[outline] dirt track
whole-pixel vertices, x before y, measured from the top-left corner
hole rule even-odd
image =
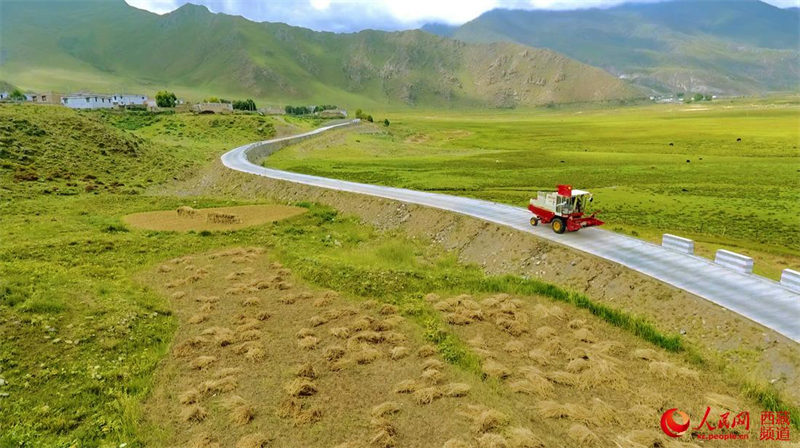
[[[178,195],[216,195],[244,199],[271,199],[284,202],[313,201],[333,207],[345,214],[353,215],[378,228],[402,230],[411,236],[430,240],[456,253],[462,262],[479,264],[489,273],[506,273],[534,277],[587,294],[593,299],[646,317],[664,331],[683,334],[686,339],[700,348],[709,357],[722,356],[732,364],[758,379],[772,382],[794,402],[800,402],[800,355],[797,344],[776,333],[705,300],[623,267],[587,254],[544,241],[531,235],[450,212],[383,199],[294,184],[227,170],[217,161],[198,177],[172,186],[166,193]]]

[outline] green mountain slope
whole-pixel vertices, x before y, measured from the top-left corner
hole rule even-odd
[[[729,94],[749,94],[773,91],[797,91],[800,77],[800,17],[796,9],[783,10],[755,0],[738,0],[700,1],[679,0],[656,3],[626,4],[613,8],[569,11],[535,11],[493,10],[457,28],[434,25],[423,27],[427,31],[469,42],[512,42],[555,50],[588,64],[597,66],[659,92],[687,91]]]
[[[536,104],[625,98],[641,94],[636,89],[601,70],[580,63],[556,53],[512,44],[467,44],[418,31],[390,33],[369,30],[352,34],[323,33],[276,23],[255,23],[239,17],[211,13],[203,7],[187,5],[163,17],[130,7],[121,0],[107,1],[3,1],[2,6],[2,44],[0,78],[27,88],[53,88],[66,91],[82,89],[109,91],[170,87],[191,98],[210,93],[229,96],[246,96],[269,101],[336,102],[346,104],[405,104],[438,106],[487,105],[505,107]]]

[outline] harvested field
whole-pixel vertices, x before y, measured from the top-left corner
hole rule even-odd
[[[459,320],[450,327],[481,358],[482,372],[488,383],[498,382],[503,399],[495,402],[493,407],[468,408],[461,414],[472,423],[474,433],[493,431],[493,435],[482,435],[477,438],[477,446],[512,446],[512,438],[525,446],[615,446],[624,434],[634,434],[644,428],[658,431],[658,420],[664,410],[675,406],[700,419],[708,405],[715,416],[728,411],[733,415],[746,410],[761,409],[754,403],[743,398],[735,386],[727,383],[719,374],[703,370],[678,356],[641,342],[587,312],[537,297],[516,297],[505,294],[484,295],[471,297],[463,295],[438,299],[432,304],[444,317],[457,312],[456,303],[476,304],[468,307],[474,315],[483,315],[482,319]],[[502,416],[513,416],[524,422],[537,422],[512,432],[505,427],[515,425]],[[654,439],[656,443],[642,446],[683,446],[672,441]],[[744,446],[758,444],[751,434],[751,441],[736,441]],[[698,390],[715,391],[704,396]]]
[[[300,207],[281,205],[247,205],[243,206],[197,209],[186,206],[182,206],[175,210],[168,210],[137,213],[124,216],[123,221],[132,227],[147,230],[164,231],[210,231],[233,230],[285,219],[305,213],[307,209]]]
[[[145,405],[148,425],[154,427],[148,446],[233,446],[328,447],[349,443],[354,446],[439,446],[454,436],[470,437],[469,422],[453,418],[432,426],[426,423],[454,413],[469,401],[473,388],[469,377],[438,357],[436,349],[424,344],[416,327],[398,314],[398,308],[380,305],[362,306],[331,291],[319,291],[306,286],[287,269],[272,262],[260,249],[233,249],[163,263],[173,269],[155,269],[147,274],[147,281],[157,285],[170,297],[180,325],[172,348],[156,376],[154,392]],[[184,267],[189,264],[207,269],[206,277],[181,287],[182,295],[172,295],[166,285],[188,275]],[[296,285],[284,290],[277,283],[249,292],[246,299],[230,289],[232,281],[243,288],[277,276]],[[394,385],[405,380],[420,381],[417,394],[395,394]],[[214,306],[200,310],[211,302]]]
[[[419,300],[481,361],[479,372],[447,363],[436,346],[424,341],[423,330],[401,306],[314,289],[260,249],[230,249],[171,261],[147,274],[149,283],[158,285],[171,300],[180,324],[173,347],[157,375],[154,393],[145,406],[151,426],[160,428],[148,443],[158,446],[185,446],[202,439],[206,445],[233,446],[267,441],[270,446],[290,447],[370,446],[450,447],[525,447],[612,446],[620,441],[652,440],[666,447],[677,446],[641,430],[656,428],[662,411],[673,406],[699,416],[706,407],[733,412],[760,409],[717,374],[689,364],[681,357],[651,346],[579,309],[536,296],[435,294]],[[182,283],[180,295],[168,287],[200,269],[206,274],[195,281]]]

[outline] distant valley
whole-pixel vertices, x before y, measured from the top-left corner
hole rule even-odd
[[[756,0],[735,0],[701,1],[678,0],[658,3],[624,4],[613,8],[564,11],[546,11],[492,10],[457,28],[433,23],[422,28],[427,31],[471,43],[510,42],[555,50],[585,63],[602,68],[619,77],[627,79],[653,93],[698,92],[709,94],[748,95],[787,91],[797,91],[800,87],[800,11],[796,8],[781,9]]]

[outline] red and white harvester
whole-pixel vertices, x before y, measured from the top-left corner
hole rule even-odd
[[[538,198],[530,200],[528,208],[534,215],[529,222],[536,227],[540,222],[544,224],[552,223],[552,228],[555,233],[562,234],[567,231],[573,232],[585,227],[598,226],[605,223],[595,217],[597,211],[587,216],[586,209],[592,199],[592,195],[587,191],[572,189],[572,185],[557,185],[557,192],[538,192]]]

